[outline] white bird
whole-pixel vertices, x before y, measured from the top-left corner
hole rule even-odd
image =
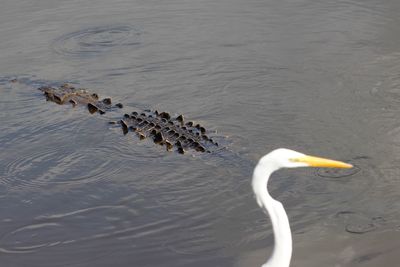
[[[254,170],[252,180],[252,186],[258,205],[269,215],[273,229],[275,242],[272,254],[269,260],[261,267],[289,267],[292,254],[292,237],[288,217],[282,204],[271,197],[267,189],[267,184],[271,174],[281,168],[312,167],[345,168],[353,168],[351,164],[333,160],[310,156],[288,149],[280,148],[273,151],[261,158]]]

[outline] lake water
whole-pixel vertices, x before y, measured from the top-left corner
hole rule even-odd
[[[400,259],[400,121],[400,2],[396,0],[354,0],[332,1],[291,0],[275,1],[248,0],[192,1],[127,0],[105,1],[2,0],[0,12],[0,263],[4,267],[111,266],[172,266],[259,266],[268,258],[273,246],[273,234],[269,220],[256,205],[250,186],[252,169],[260,157],[276,147],[288,147],[302,152],[352,162],[358,168],[352,173],[310,169],[283,170],[273,175],[269,185],[270,193],[285,205],[293,230],[294,252],[291,266],[397,266]],[[122,114],[91,115],[83,108],[75,108],[48,103],[36,88],[45,84],[59,84],[64,82],[85,88],[124,104],[124,111],[150,108],[168,111],[201,123],[218,137],[229,153],[204,155],[193,153],[185,155],[169,152],[147,140],[141,141],[132,134],[123,135],[120,129],[108,125],[107,121]],[[16,77],[20,82],[10,83]]]

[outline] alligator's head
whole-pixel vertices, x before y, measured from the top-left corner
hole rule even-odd
[[[45,96],[46,96],[46,100],[51,101],[52,101],[58,104],[62,104],[64,103],[65,95],[60,95],[55,88],[47,86],[43,86],[43,87],[38,88],[38,90],[42,91]]]

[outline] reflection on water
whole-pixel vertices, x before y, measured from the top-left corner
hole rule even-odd
[[[396,238],[400,225],[398,193],[399,157],[399,124],[398,117],[400,58],[398,48],[398,5],[396,1],[279,1],[208,1],[190,2],[97,1],[95,7],[90,0],[78,3],[44,0],[34,4],[18,1],[4,2],[0,11],[0,111],[0,254],[4,266],[121,266],[257,266],[264,262],[272,247],[273,239],[270,221],[257,207],[249,185],[252,168],[258,158],[273,148],[288,147],[311,154],[349,160],[358,167],[351,170],[285,170],[273,175],[269,184],[272,195],[284,203],[289,215],[294,236],[293,266],[393,266],[399,259]],[[152,142],[141,141],[133,135],[122,135],[121,130],[106,123],[122,114],[90,114],[83,108],[73,108],[47,102],[36,88],[44,84],[57,85],[65,82],[74,83],[125,104],[125,109],[157,109],[187,116],[216,132],[226,147],[218,153],[208,155],[168,153]],[[19,82],[9,82],[17,77]]]

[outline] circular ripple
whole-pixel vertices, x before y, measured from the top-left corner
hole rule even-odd
[[[20,156],[14,155],[14,159],[10,159],[3,165],[4,173],[0,180],[0,185],[6,186],[9,189],[19,190],[38,189],[47,186],[59,184],[76,185],[97,182],[108,179],[119,170],[110,159],[104,158],[93,160],[93,154],[99,153],[98,149],[88,149],[84,151],[65,151],[61,154],[58,147],[50,147],[48,148],[36,149],[36,151],[27,151]]]
[[[357,162],[360,160],[364,159],[368,159],[368,157],[361,156],[359,157],[354,158],[351,160],[345,160],[345,162],[347,162],[353,165],[354,167],[349,169],[345,169],[327,168],[320,168],[316,169],[315,174],[318,176],[326,178],[331,178],[335,179],[347,177],[354,175],[360,172],[361,168],[357,166]]]
[[[131,26],[125,25],[117,25],[115,26],[104,26],[89,28],[74,32],[61,36],[54,41],[52,47],[55,52],[67,56],[95,56],[109,51],[127,46],[137,46],[141,43],[139,38],[141,33],[138,29]]]
[[[366,223],[368,224],[350,224],[346,225],[345,230],[350,233],[357,234],[362,234],[367,233],[373,231],[377,229],[377,227],[375,224],[371,223]]]
[[[386,223],[386,219],[381,216],[375,216],[370,218],[363,214],[352,211],[341,211],[336,214],[335,217],[341,220],[345,223],[345,229],[348,233],[357,234],[363,234],[377,230],[378,228]]]

